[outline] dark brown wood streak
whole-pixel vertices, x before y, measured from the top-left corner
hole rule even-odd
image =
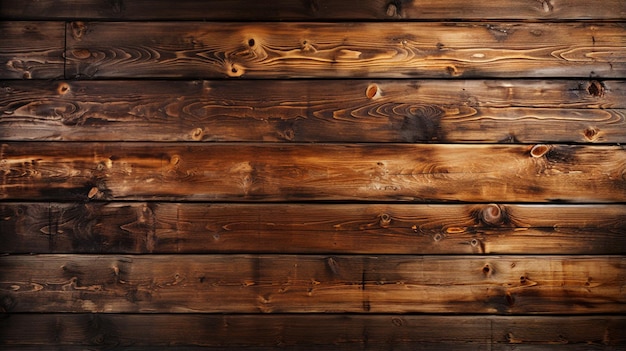
[[[63,22],[10,22],[0,21],[0,70],[0,79],[58,79],[64,77],[64,66],[65,26]]]
[[[488,204],[446,205],[356,204],[219,204],[161,203],[87,203],[81,204],[45,203],[13,203],[0,205],[0,253],[235,253],[239,252],[264,253],[445,254],[626,254],[626,205],[508,205]]]
[[[266,350],[286,348],[304,350],[332,349],[336,350],[383,349],[393,345],[393,349],[408,350],[423,349],[445,351],[452,350],[479,350],[486,344],[497,350],[524,349],[615,350],[626,341],[622,332],[626,326],[626,318],[622,316],[568,316],[564,317],[496,316],[361,315],[347,314],[307,315],[223,315],[172,314],[15,314],[0,320],[0,345],[16,350],[51,350],[56,348],[46,347],[48,340],[54,339],[65,350],[80,350],[86,347],[108,349],[114,348],[139,349],[174,347],[178,350],[199,350],[217,348]]]
[[[539,23],[479,23],[269,23],[265,24],[231,23],[123,23],[74,22],[68,25],[67,50],[66,76],[74,78],[280,78],[399,78],[532,77],[537,78],[565,76],[583,78],[591,77],[620,78],[626,73],[626,32],[623,23],[585,25],[566,23],[545,24]]]
[[[452,18],[461,18],[465,20],[504,19],[513,20],[620,20],[626,17],[626,7],[621,0],[603,0],[601,5],[584,0],[571,0],[560,2],[547,0],[529,1],[501,0],[496,2],[453,0],[425,1],[353,0],[336,1],[330,0],[310,0],[304,1],[276,0],[269,2],[261,2],[242,0],[178,0],[175,7],[167,0],[100,1],[96,0],[37,0],[37,6],[30,6],[28,2],[14,1],[7,1],[0,3],[0,15],[10,18],[50,19],[85,18],[111,20],[225,20],[229,21],[248,20],[256,21],[297,20],[317,21],[334,20],[410,20],[414,19],[445,20]]]

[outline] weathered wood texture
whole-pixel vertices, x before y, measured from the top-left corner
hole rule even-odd
[[[626,254],[626,205],[516,205],[476,204],[467,205],[325,204],[214,204],[164,203],[88,203],[82,204],[6,203],[0,205],[0,252],[11,253],[297,253],[413,254]]]
[[[67,18],[117,20],[248,20],[305,20],[309,21],[322,20],[403,20],[420,19],[441,20],[461,18],[465,20],[502,19],[527,20],[621,20],[626,17],[626,6],[622,0],[607,0],[599,1],[578,0],[556,1],[549,0],[525,1],[506,0],[494,1],[466,1],[460,0],[416,1],[358,0],[339,1],[327,0],[299,1],[284,0],[264,1],[231,0],[227,1],[213,0],[177,0],[175,6],[167,0],[100,1],[96,0],[38,0],[36,7],[27,1],[0,1],[0,15],[5,18],[22,19],[63,19]]]
[[[72,22],[67,25],[66,77],[77,78],[209,78],[213,77],[286,78],[317,78],[352,77],[398,78],[523,77],[587,77],[620,78],[626,76],[626,29],[624,23],[434,23],[216,23],[193,22],[133,23]]]
[[[164,144],[156,150],[153,144],[135,143],[33,143],[3,143],[0,149],[2,158],[0,194],[3,200],[85,200],[94,199],[228,201],[395,201],[543,202],[552,201],[585,202],[620,202],[626,198],[626,151],[622,146],[508,145],[324,144]]]
[[[621,256],[380,256],[240,255],[179,255],[174,259],[169,255],[132,256],[56,255],[4,256],[0,258],[3,269],[0,279],[2,309],[7,312],[233,312],[241,313],[314,312],[440,313],[521,314],[626,313],[626,258]]]
[[[0,345],[12,350],[29,347],[46,349],[50,340],[55,340],[55,347],[70,351],[74,348],[140,350],[159,347],[174,347],[178,350],[195,350],[204,348],[287,349],[317,350],[321,347],[336,350],[379,350],[383,349],[404,350],[517,350],[535,349],[548,350],[616,350],[625,343],[626,317],[587,316],[581,317],[476,316],[350,315],[259,315],[255,316],[227,315],[196,315],[133,314],[125,315],[85,314],[28,314],[9,316],[0,320]]]
[[[394,0],[302,1],[120,0],[0,1],[0,348],[11,350],[155,350],[172,347],[178,350],[222,349],[375,350],[623,350],[626,346],[626,111],[626,2],[619,0],[398,1]]]
[[[53,78],[64,78],[64,72],[65,24],[61,22],[8,22],[0,21],[0,79],[10,79],[17,78],[21,79],[42,78],[48,79]],[[1,4],[6,3],[2,0]]]
[[[618,80],[472,80],[348,81],[274,80],[266,81],[14,81],[0,81],[0,139],[20,141],[26,140],[103,141],[181,141],[348,142],[449,142],[464,143],[525,142],[626,143],[626,82]]]

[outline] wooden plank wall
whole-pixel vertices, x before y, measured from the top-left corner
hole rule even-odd
[[[178,350],[218,349],[569,350],[623,350],[626,346],[626,13],[624,0],[430,1],[363,0],[259,1],[156,1],[42,0],[0,2],[0,305],[0,348],[10,350],[155,350],[170,346]]]

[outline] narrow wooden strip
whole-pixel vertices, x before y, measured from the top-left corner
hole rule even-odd
[[[286,349],[317,349],[330,347],[334,350],[377,350],[391,347],[395,350],[499,350],[518,349],[526,346],[548,350],[615,350],[626,345],[623,331],[626,326],[626,316],[513,317],[499,316],[425,316],[399,315],[200,315],[130,314],[124,315],[106,314],[11,314],[0,319],[0,345],[19,350],[23,347],[56,347],[123,348],[127,350],[144,350],[157,347],[173,347],[177,349],[190,350],[205,348]]]
[[[0,252],[7,253],[318,253],[407,254],[626,254],[626,205],[407,205],[385,204],[362,205],[236,204],[144,203],[92,203],[80,204],[0,203]]]
[[[179,0],[174,7],[168,0],[103,1],[91,0],[39,0],[35,4],[21,1],[10,1],[1,3],[0,13],[3,17],[21,19],[27,18],[34,19],[85,18],[123,20],[275,20],[349,20],[448,19],[482,20],[487,19],[513,19],[526,20],[549,19],[591,20],[618,20],[626,18],[626,6],[619,0],[605,0],[600,3],[582,0],[550,1],[530,1],[524,2],[509,0],[493,2],[452,0],[407,2],[403,1],[363,0],[334,1],[330,0],[300,1],[278,0],[267,2],[245,0],[226,1],[212,0]]]
[[[222,77],[277,78],[312,77],[327,78],[374,77],[378,78],[445,77],[579,77],[623,78],[626,74],[626,31],[623,23],[590,24],[572,23],[273,23],[233,23],[175,22],[139,23],[117,22],[107,23],[76,22],[68,24],[66,77],[83,78],[122,78],[126,77],[175,78]]]
[[[626,143],[626,85],[624,81],[572,80],[539,81],[511,80],[468,80],[354,81],[283,80],[273,81],[104,81],[35,82],[5,81],[0,84],[0,140],[131,141],[275,141],[318,142],[528,142]]]
[[[173,259],[171,255],[113,256],[74,255],[26,255],[0,257],[3,269],[0,278],[1,308],[8,312],[229,312],[235,313],[318,312],[434,313],[543,314],[626,313],[626,298],[624,291],[626,257],[613,256],[315,256],[267,255],[181,255]]]
[[[15,200],[115,200],[274,201],[454,201],[477,202],[622,202],[626,196],[626,152],[621,146],[507,145],[311,144],[257,144],[89,143],[6,143],[1,146],[0,198]]]
[[[0,79],[29,79],[33,78],[37,79],[64,78],[64,72],[65,26],[64,22],[18,22],[0,21],[0,70]],[[1,13],[6,2],[2,2],[0,6]]]

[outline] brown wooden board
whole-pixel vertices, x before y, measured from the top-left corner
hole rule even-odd
[[[348,315],[239,315],[103,314],[13,314],[0,319],[0,345],[11,349],[56,347],[65,350],[76,348],[140,350],[166,347],[187,350],[207,348],[250,349],[289,349],[378,350],[382,349],[405,350],[508,350],[530,348],[545,350],[615,350],[626,345],[623,331],[626,327],[626,316],[527,317],[487,316]]]
[[[0,79],[56,79],[64,77],[65,24],[61,22],[12,22],[0,21]],[[7,1],[1,1],[0,6],[4,5]]]
[[[626,256],[374,256],[240,255],[179,255],[173,259],[171,255],[106,256],[88,255],[24,255],[0,257],[0,263],[4,268],[0,275],[0,307],[8,312],[154,312],[188,313],[192,312],[273,313],[287,312],[302,313],[356,312],[365,313],[410,313],[545,314],[626,313],[626,296],[624,292]]]
[[[37,7],[26,1],[0,1],[0,15],[7,18],[32,19],[86,18],[120,20],[160,20],[164,19],[199,20],[330,20],[368,20],[455,19],[478,20],[491,19],[546,20],[564,19],[577,20],[619,20],[626,17],[626,6],[621,0],[605,0],[600,3],[586,0],[573,0],[555,1],[549,0],[527,1],[503,0],[497,1],[464,1],[460,0],[420,1],[356,0],[341,1],[323,0],[301,1],[279,0],[264,2],[249,0],[224,1],[216,0],[177,0],[175,6],[168,0],[99,1],[95,0],[37,0]]]
[[[465,205],[329,204],[211,204],[169,203],[49,203],[2,203],[0,207],[0,253],[178,253],[312,253],[413,254],[626,254],[626,205],[523,205],[471,204]]]
[[[411,80],[407,81],[317,80],[263,80],[229,81],[0,81],[0,140],[114,141],[196,141],[331,142],[410,142],[503,143],[524,142],[626,143],[626,83],[620,80]]]
[[[622,202],[626,197],[626,152],[622,146],[526,145],[348,144],[258,144],[236,143],[219,144],[143,143],[92,143],[24,142],[3,144],[0,148],[0,197],[4,200],[139,200],[248,201],[394,201],[411,202],[434,201],[495,202]]]
[[[626,74],[626,32],[624,23],[459,23],[243,23],[167,22],[146,23],[112,22],[74,22],[67,25],[66,78],[242,78],[337,78],[393,78],[534,77],[623,78]]]

